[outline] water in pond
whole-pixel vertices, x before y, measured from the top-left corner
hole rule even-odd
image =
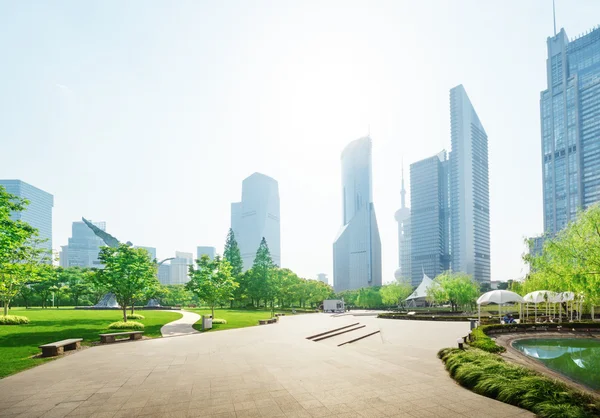
[[[584,385],[596,390],[600,390],[600,339],[595,339],[559,338],[551,339],[527,339],[517,340],[512,343],[513,347],[524,353],[524,354],[541,362],[547,367],[568,377]]]

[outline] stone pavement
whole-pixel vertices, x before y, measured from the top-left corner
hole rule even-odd
[[[529,412],[475,394],[455,384],[434,354],[441,347],[456,344],[456,338],[466,333],[469,325],[461,323],[386,320],[369,317],[332,317],[324,313],[282,317],[278,324],[169,338],[140,341],[94,347],[0,380],[0,416],[55,417],[124,417],[143,416],[166,417],[421,417],[531,417]],[[330,343],[305,340],[307,336],[353,323],[362,322],[370,329],[379,328],[382,333],[358,342],[340,347]]]
[[[179,319],[166,324],[161,328],[161,333],[163,337],[168,337],[185,335],[197,333],[197,331],[193,328],[193,324],[200,320],[201,316],[195,313],[190,312],[182,310],[178,312],[184,316]],[[175,312],[170,310],[167,312]]]

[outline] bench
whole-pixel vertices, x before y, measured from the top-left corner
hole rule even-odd
[[[57,356],[64,353],[64,351],[72,350],[76,350],[80,348],[80,344],[83,339],[81,338],[75,338],[73,339],[62,340],[57,342],[46,344],[39,346],[42,351],[42,357],[48,357]]]
[[[259,320],[258,323],[259,321],[259,325],[265,325],[269,323],[268,320]]]
[[[277,322],[277,318],[273,318],[266,321],[270,324],[276,323]]]
[[[107,334],[100,334],[100,339],[101,343],[113,343],[118,340],[114,337],[123,336],[128,336],[130,340],[138,340],[142,338],[144,331],[132,331],[130,332],[111,333]],[[125,338],[119,340],[125,340]]]

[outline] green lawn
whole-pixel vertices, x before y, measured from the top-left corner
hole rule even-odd
[[[110,323],[122,320],[122,315],[120,311],[112,310],[97,311],[91,310],[76,310],[67,308],[55,309],[35,309],[12,308],[9,314],[29,317],[30,323],[26,325],[0,325],[0,378],[37,365],[51,359],[34,358],[30,357],[40,353],[39,345],[70,338],[84,338],[83,344],[88,345],[95,341],[99,341],[99,334],[119,331],[106,329]],[[149,337],[161,337],[160,329],[164,324],[181,318],[181,314],[176,311],[168,312],[142,310],[136,312],[145,316],[145,320],[137,320],[145,325],[144,336]]]
[[[271,318],[271,310],[256,310],[234,309],[215,309],[215,318],[218,318],[227,320],[227,324],[214,324],[212,330],[222,330],[247,327],[258,325],[258,320]],[[185,309],[187,310],[202,315],[210,315],[212,310],[203,308],[201,309]],[[193,326],[196,330],[201,331],[201,319]],[[292,314],[286,311],[286,315],[290,315]],[[277,309],[276,312],[280,312]]]

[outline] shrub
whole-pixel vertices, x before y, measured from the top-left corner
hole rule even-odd
[[[5,315],[7,316],[0,315],[0,325],[15,325],[28,324],[30,320],[26,317],[22,316],[10,315]]]
[[[426,313],[420,313],[416,315],[409,315],[405,313],[388,312],[378,314],[377,318],[388,319],[411,320],[434,321],[453,321],[468,322],[470,319],[470,317],[455,315],[448,315],[450,312],[446,312],[441,315]]]
[[[499,353],[507,350],[503,347],[498,345],[489,337],[485,333],[482,328],[476,328],[471,332],[472,340],[468,344],[472,346],[491,353]]]
[[[215,324],[227,324],[227,321],[224,319],[218,318],[216,318],[212,320],[212,323]]]
[[[543,418],[583,418],[600,416],[600,401],[582,392],[570,388],[562,383],[540,375],[533,371],[523,367],[507,363],[499,356],[477,349],[462,350],[453,348],[448,348],[438,351],[438,357],[445,363],[445,367],[453,378],[461,385],[483,395],[530,410]]]
[[[136,319],[138,320],[145,319],[145,316],[144,316],[140,314],[128,314],[127,317],[129,319]]]
[[[144,329],[144,325],[141,323],[133,321],[124,322],[122,321],[118,321],[120,322],[115,322],[110,324],[108,327],[110,329],[128,329],[139,330]]]

